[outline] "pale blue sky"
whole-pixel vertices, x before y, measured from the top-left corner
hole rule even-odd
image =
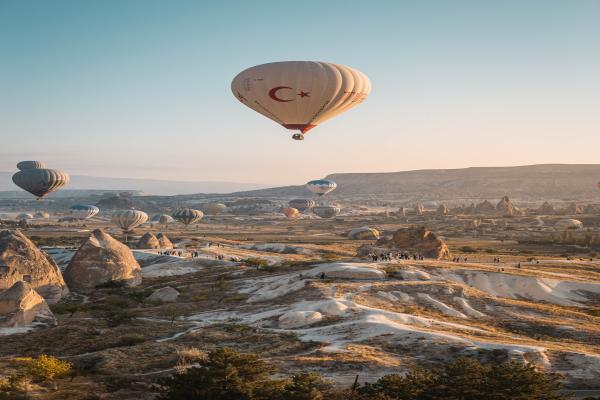
[[[364,172],[542,163],[600,163],[600,1],[253,1],[59,1],[0,0],[0,170],[13,171],[16,160],[38,158],[74,174],[121,177],[297,184],[335,172]],[[304,142],[291,141],[289,131],[238,103],[229,90],[231,80],[239,71],[257,64],[282,60],[322,60],[350,65],[369,75],[373,85],[371,97],[363,104],[311,131]]]

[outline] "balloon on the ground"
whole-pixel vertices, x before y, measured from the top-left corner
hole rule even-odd
[[[16,218],[18,220],[29,220],[34,218],[32,214],[28,213],[20,213],[22,214],[18,214]]]
[[[336,183],[330,180],[322,179],[312,180],[306,184],[307,187],[311,192],[321,196],[331,192],[336,189],[337,185]]]
[[[167,214],[156,214],[158,215],[154,215],[151,221],[151,222],[158,223],[162,225],[167,225],[167,224],[175,222],[174,218]]]
[[[313,213],[322,218],[332,218],[339,214],[340,210],[338,207],[334,206],[317,206],[312,209]]]
[[[283,208],[282,211],[285,216],[289,218],[296,218],[300,213],[298,209],[290,207],[285,207],[287,208]]]
[[[70,181],[69,175],[65,172],[60,170],[41,168],[27,168],[15,173],[12,177],[13,182],[22,189],[34,195],[39,199],[40,199],[50,193],[58,190],[67,185]]]
[[[182,208],[175,211],[171,216],[178,221],[184,223],[182,224],[188,225],[192,224],[202,219],[204,215],[201,211],[189,208]]]
[[[295,208],[299,211],[303,212],[312,208],[315,206],[315,201],[311,199],[292,199],[288,204],[290,207]]]
[[[246,106],[289,129],[300,131],[292,138],[302,140],[304,134],[313,128],[363,102],[368,96],[371,90],[371,84],[367,76],[354,68],[334,63],[306,61],[286,61],[269,63],[255,66],[240,72],[232,81],[231,88],[235,97]]]
[[[77,204],[70,207],[70,212],[73,218],[80,219],[88,219],[93,217],[98,214],[100,210],[97,206],[91,205],[85,205]]]
[[[364,226],[364,227],[355,228],[351,230],[348,234],[348,239],[360,240],[364,240],[379,239],[381,233],[376,229]]]
[[[112,221],[120,228],[125,232],[129,232],[136,227],[148,221],[148,216],[145,212],[138,210],[125,210],[119,211],[113,214]]]
[[[227,208],[225,204],[219,203],[209,203],[204,208],[207,214],[212,215],[217,215],[223,213],[226,209]]]
[[[46,164],[44,162],[40,161],[21,161],[16,165],[19,170],[24,171],[22,170],[35,169],[44,169],[46,168]]]

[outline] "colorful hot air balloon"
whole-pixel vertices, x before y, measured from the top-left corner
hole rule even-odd
[[[313,180],[306,184],[307,188],[312,192],[320,196],[322,196],[336,189],[337,185],[335,182],[329,180],[323,179]]]
[[[371,90],[371,82],[362,72],[344,65],[323,62],[301,61],[287,61],[264,64],[252,67],[241,72],[232,81],[231,88],[234,95],[245,105],[291,130],[297,130],[301,132],[292,136],[295,140],[302,140],[309,130],[359,104],[367,98]]]
[[[215,215],[223,213],[226,209],[227,208],[225,204],[219,203],[209,203],[204,208],[207,214],[211,215]]]
[[[120,228],[126,233],[131,231],[136,227],[148,221],[148,216],[145,212],[138,210],[125,210],[119,211],[113,214],[112,221]]]
[[[91,218],[98,214],[100,210],[97,206],[91,205],[83,205],[77,204],[79,205],[74,205],[70,208],[70,212],[73,217],[77,219],[83,220]]]
[[[31,169],[44,169],[46,168],[46,164],[44,162],[40,161],[22,161],[17,164],[17,169],[22,170],[20,171]]]
[[[21,170],[13,175],[12,179],[15,184],[24,190],[34,195],[39,199],[41,199],[49,193],[59,190],[70,182],[70,178],[68,174],[60,170],[41,168],[33,168],[31,166]]]
[[[204,215],[201,211],[189,208],[182,208],[175,211],[171,216],[178,221],[182,222],[183,224],[188,225],[192,224],[202,219]]]
[[[295,208],[300,212],[303,212],[314,207],[316,205],[314,200],[310,199],[292,199],[288,204],[290,207]]]
[[[300,213],[298,212],[300,211],[295,208],[289,207],[285,207],[287,208],[283,208],[282,211],[285,216],[289,218],[296,218]]]
[[[338,207],[329,205],[325,205],[327,206],[319,206],[315,207],[312,209],[313,213],[322,218],[330,218],[334,217],[339,214],[340,210]]]

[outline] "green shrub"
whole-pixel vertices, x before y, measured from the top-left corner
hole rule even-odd
[[[30,377],[33,381],[43,382],[52,381],[69,375],[71,371],[71,364],[52,356],[42,354],[36,358],[20,358],[16,359],[18,370],[26,376]]]
[[[464,253],[476,253],[477,251],[477,249],[476,249],[471,246],[461,246],[458,250]]]

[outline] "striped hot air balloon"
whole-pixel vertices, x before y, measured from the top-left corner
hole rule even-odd
[[[113,214],[112,221],[120,228],[125,232],[129,232],[138,226],[148,221],[149,217],[145,212],[138,210],[125,210],[119,211]]]
[[[306,61],[286,61],[259,65],[244,70],[233,79],[231,89],[236,98],[246,106],[289,129],[299,131],[293,138],[301,141],[307,131],[363,102],[368,96],[371,90],[371,83],[365,74],[351,67],[333,63]]]
[[[178,221],[184,223],[182,224],[188,225],[192,224],[202,219],[204,215],[201,211],[189,208],[182,208],[175,211],[171,216]]]
[[[91,218],[98,214],[100,210],[97,206],[91,205],[85,205],[77,204],[70,207],[70,212],[73,217],[74,218],[82,220],[90,219]]]
[[[38,200],[50,193],[58,190],[67,185],[70,181],[69,175],[63,171],[54,169],[38,168],[31,168],[23,169],[13,175],[12,179],[15,184],[24,190],[32,194],[38,198]]]
[[[46,168],[46,164],[44,162],[40,161],[22,161],[17,164],[17,168],[21,171],[31,169],[44,169]]]
[[[297,218],[300,213],[298,212],[300,211],[295,208],[289,207],[285,207],[287,208],[283,208],[282,211],[285,216],[289,218]]]
[[[315,207],[312,209],[313,213],[320,217],[321,218],[332,218],[339,214],[340,210],[338,207],[330,205],[327,205],[323,206],[319,206]]]
[[[337,188],[337,184],[331,180],[321,179],[316,180],[312,180],[306,184],[307,187],[311,192],[321,196],[331,192]]]
[[[295,208],[300,212],[304,212],[307,210],[311,209],[316,205],[314,200],[310,199],[293,199],[288,203],[289,207]]]

